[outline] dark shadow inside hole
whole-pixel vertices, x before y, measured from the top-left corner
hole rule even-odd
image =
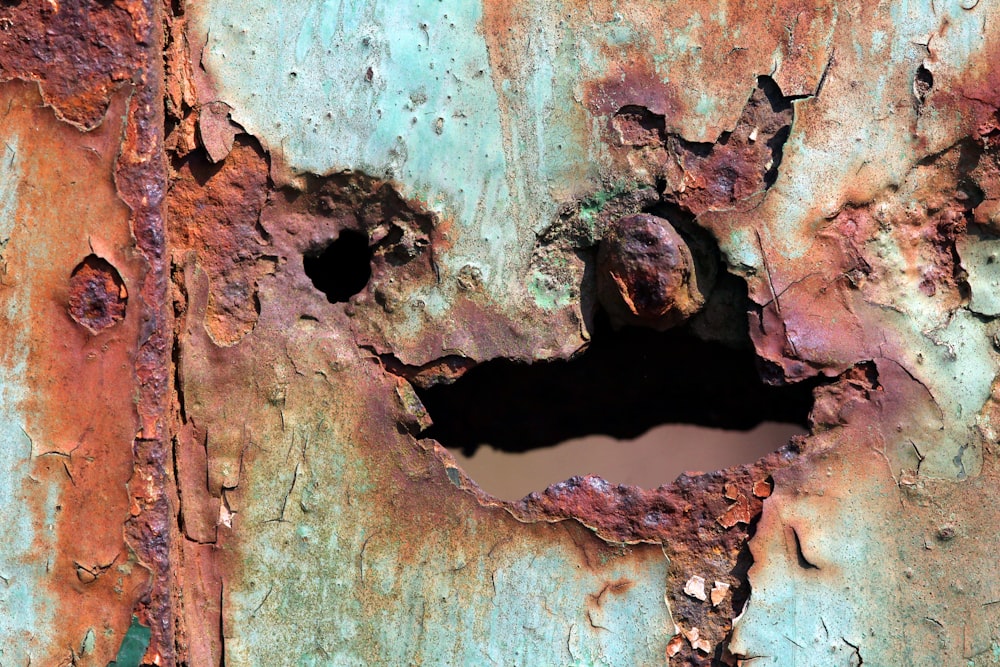
[[[923,103],[932,89],[934,84],[933,75],[922,63],[917,69],[914,80],[914,94],[919,102]]]
[[[347,302],[351,297],[364,289],[371,277],[372,252],[365,234],[351,230],[343,230],[336,239],[327,245],[305,253],[303,260],[305,273],[312,281],[315,287],[325,294],[329,302],[335,303]]]
[[[757,77],[757,83],[758,87],[765,96],[770,105],[772,112],[776,113],[780,113],[791,108],[791,102],[795,97],[785,96],[776,82],[772,77],[765,75]]]
[[[783,159],[783,152],[784,146],[790,135],[791,126],[787,125],[779,129],[772,138],[767,141],[768,146],[772,152],[772,162],[771,166],[764,175],[763,179],[766,188],[772,187],[776,181],[779,173],[779,168]]]
[[[806,427],[816,381],[780,386],[769,386],[761,380],[752,348],[739,349],[699,339],[685,327],[663,332],[627,327],[614,332],[603,313],[598,315],[590,348],[572,360],[525,364],[504,360],[490,361],[472,369],[452,384],[416,390],[434,422],[424,435],[471,456],[482,443],[507,452],[521,452],[599,433],[619,439],[634,439],[653,427],[665,424],[690,424],[714,428],[748,430],[764,422],[779,422]],[[785,443],[776,442],[773,450]]]

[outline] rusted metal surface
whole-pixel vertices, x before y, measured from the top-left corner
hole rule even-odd
[[[880,4],[591,2],[220,0],[173,4],[49,1],[0,7],[0,158],[0,307],[3,323],[0,506],[9,518],[0,566],[0,662],[42,664],[149,664],[518,664],[987,665],[1000,654],[995,526],[1000,219],[999,8],[985,0]],[[752,464],[664,481],[657,490],[618,486],[586,473],[509,504],[486,495],[427,433],[433,420],[418,394],[496,358],[536,364],[586,353],[602,308],[615,324],[677,329],[707,341],[753,346],[762,376],[773,384],[815,382],[810,432]],[[353,238],[362,248],[357,289],[314,277],[325,251]]]
[[[167,358],[149,350],[151,341],[169,339],[171,329],[161,316],[165,296],[161,233],[157,229],[163,180],[161,136],[158,7],[142,3],[6,3],[0,10],[0,105],[3,109],[3,284],[3,426],[5,437],[2,494],[7,539],[3,556],[0,628],[4,664],[106,664],[117,656],[130,627],[154,626],[151,655],[170,662],[172,643],[167,593],[165,550],[157,554],[157,541],[166,544],[169,513],[153,522],[149,500],[168,489],[166,479],[149,476],[139,453],[154,454],[165,431]],[[131,524],[159,524],[140,536]]]
[[[598,292],[605,309],[621,323],[658,328],[667,328],[680,324],[704,306],[705,298],[701,290],[709,287],[699,285],[695,261],[685,241],[667,220],[646,214],[640,214],[619,219],[610,225],[603,236],[597,261],[598,271]]]
[[[986,76],[995,38],[989,3],[813,7],[794,2],[757,7],[626,3],[371,3],[362,8],[303,2],[293,11],[217,1],[195,7],[189,18],[197,94],[204,103],[223,101],[230,120],[255,136],[270,156],[275,191],[260,217],[278,267],[261,292],[261,321],[242,343],[260,363],[239,362],[240,375],[274,379],[286,401],[299,373],[358,388],[354,349],[374,352],[367,375],[400,372],[423,385],[452,378],[473,363],[496,357],[538,361],[586,347],[602,268],[592,249],[602,243],[608,263],[619,245],[616,221],[647,213],[681,224],[672,249],[700,241],[721,250],[722,270],[745,280],[751,300],[749,334],[772,382],[795,382],[818,374],[834,380],[819,392],[812,435],[749,467],[682,479],[657,490],[620,489],[593,477],[572,480],[511,506],[489,499],[456,471],[453,476],[497,522],[508,512],[526,523],[578,520],[608,543],[656,543],[671,559],[664,589],[682,640],[665,623],[657,645],[677,663],[733,662],[724,641],[747,595],[744,543],[762,505],[766,509],[752,544],[755,586],[732,648],[757,664],[891,664],[899,654],[918,664],[952,655],[980,661],[987,655],[943,635],[947,649],[905,647],[901,625],[922,623],[900,597],[882,597],[865,583],[870,573],[850,570],[873,557],[900,574],[919,553],[892,551],[914,540],[903,509],[914,502],[903,472],[913,470],[917,485],[979,484],[989,441],[981,436],[995,365],[986,231],[968,232],[990,184],[970,186],[988,166],[996,94]],[[243,613],[266,574],[264,553],[296,554],[273,528],[240,519],[273,515],[282,486],[294,498],[308,463],[258,424],[216,451],[209,430],[207,457],[275,483],[270,503],[228,473],[241,499],[221,577],[233,583],[222,613],[236,646],[258,645]],[[371,284],[341,310],[322,302],[297,264],[302,253],[347,229],[366,231],[377,249],[387,220],[364,215],[370,204],[339,192],[327,212],[310,205],[332,181],[371,189],[359,171],[382,180],[406,202],[404,216],[429,217],[411,237],[426,240],[401,262],[375,265]],[[357,390],[340,404],[329,428],[365,421],[344,431],[351,461],[364,460],[369,475],[405,476],[413,464],[387,444],[400,436],[364,437],[380,415]],[[238,384],[221,358],[183,373],[199,396],[200,419],[224,420],[220,389]],[[655,256],[634,278],[661,291],[624,312],[652,322],[668,307],[666,253]],[[376,483],[375,506],[422,505],[436,473],[418,482]],[[384,415],[416,434],[428,420],[403,381],[383,376],[410,417]],[[728,316],[722,291],[709,288],[704,314],[689,325],[700,332]],[[801,495],[826,499],[802,527],[789,518]],[[792,530],[808,567],[772,554]],[[814,564],[808,557],[841,530],[849,546]],[[295,342],[297,327],[332,338],[327,352]],[[430,449],[419,455],[424,472],[451,468],[447,454]],[[480,543],[479,529],[441,539],[464,550]],[[199,336],[189,321],[184,353],[201,359]],[[268,589],[267,605],[288,605],[301,594]],[[285,430],[326,422],[287,413]],[[724,584],[741,594],[736,602],[712,606],[709,593],[726,600]],[[941,605],[974,613],[940,587]],[[281,365],[261,350],[276,344],[284,351]],[[260,403],[264,390],[257,388],[239,400]],[[801,635],[814,622],[831,636]],[[409,521],[378,527],[397,536]],[[618,273],[614,293],[632,296]],[[376,519],[352,514],[353,529]],[[304,640],[289,636],[281,641],[291,651]],[[184,274],[197,282],[198,260]],[[457,605],[478,604],[472,593]],[[843,496],[856,483],[865,492]]]

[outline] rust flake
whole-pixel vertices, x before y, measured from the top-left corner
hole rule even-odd
[[[257,286],[261,276],[273,271],[274,262],[264,257],[267,243],[260,222],[260,215],[269,194],[268,163],[259,145],[251,139],[243,137],[236,142],[228,156],[219,164],[211,164],[201,152],[192,152],[175,167],[168,202],[169,218],[168,235],[171,252],[179,259],[186,253],[195,253],[197,264],[208,273],[212,286],[205,327],[219,345],[233,345],[254,328],[259,312]]]

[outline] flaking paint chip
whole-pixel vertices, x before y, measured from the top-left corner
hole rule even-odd
[[[705,578],[694,574],[686,583],[684,589],[684,593],[689,596],[703,601],[707,600],[707,595],[705,589]]]
[[[753,487],[753,495],[761,499],[769,497],[772,492],[771,484],[766,480],[758,480]]]
[[[668,659],[677,655],[682,648],[684,639],[681,635],[676,635],[671,639],[666,648],[666,654]]]
[[[710,653],[712,649],[712,645],[708,640],[701,638],[699,629],[695,627],[683,633],[686,638],[693,649],[700,651],[706,654]]]
[[[711,601],[713,608],[717,606],[725,599],[726,595],[730,589],[730,585],[723,582],[715,581],[712,589],[710,593]]]
[[[218,522],[218,525],[222,525],[228,528],[232,528],[232,521],[233,513],[225,501],[220,504],[220,514]]]

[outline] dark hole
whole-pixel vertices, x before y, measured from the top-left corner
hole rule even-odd
[[[764,175],[763,180],[767,189],[773,186],[778,176],[778,171],[783,158],[783,148],[789,136],[791,127],[788,124],[779,129],[771,139],[766,142],[772,153],[772,165]]]
[[[524,451],[591,434],[603,434],[618,438],[635,438],[655,426],[674,422],[726,429],[749,429],[767,420],[806,426],[814,382],[774,387],[761,382],[753,351],[701,340],[684,328],[664,332],[628,327],[613,332],[604,315],[598,316],[590,348],[572,360],[526,364],[505,360],[490,361],[472,369],[453,383],[416,390],[435,423],[424,435],[471,455],[482,442],[507,451]]]
[[[636,129],[643,130],[652,134],[659,134],[665,131],[665,116],[654,113],[645,107],[636,105],[627,105],[620,108],[615,114],[616,121],[633,125]]]
[[[630,456],[630,450],[658,458],[649,465],[659,465],[675,446],[692,446],[698,458],[698,444],[706,437],[726,436],[717,429],[746,430],[774,421],[763,452],[733,438],[725,446],[756,453],[722,466],[695,466],[684,469],[708,469],[749,462],[784,445],[791,434],[805,432],[815,381],[783,386],[768,386],[760,378],[753,351],[701,340],[684,327],[662,333],[633,327],[614,331],[603,314],[599,314],[589,349],[572,360],[525,364],[504,360],[486,361],[451,384],[416,389],[434,423],[424,434],[469,457],[484,443],[490,446],[482,453],[491,458],[496,452],[525,452],[587,437],[608,436],[617,440],[634,439],[665,425],[687,425],[659,438],[655,455],[649,448],[629,449],[633,443],[612,444],[602,449],[612,459]],[[570,474],[602,474],[600,469],[578,469]],[[662,477],[656,485],[672,481],[680,470]],[[489,492],[491,486],[473,471],[472,476]],[[577,465],[595,466],[602,463],[576,461]],[[510,456],[495,465],[509,465]],[[518,475],[516,469],[503,474]]]
[[[303,260],[305,273],[312,281],[316,288],[323,292],[331,303],[347,302],[351,297],[364,289],[370,279],[372,254],[366,234],[351,230],[343,230],[338,238],[324,247],[305,253]]]
[[[776,113],[780,113],[791,108],[791,101],[796,98],[785,96],[776,82],[769,76],[764,75],[757,78],[758,88],[763,92],[771,107],[772,112]]]
[[[920,103],[924,102],[927,95],[933,87],[933,74],[924,65],[920,65],[917,69],[914,82],[914,92],[916,97]]]
[[[958,196],[964,203],[965,208],[970,211],[980,205],[985,200],[985,194],[981,187],[973,180],[967,178],[961,180],[958,185]]]

